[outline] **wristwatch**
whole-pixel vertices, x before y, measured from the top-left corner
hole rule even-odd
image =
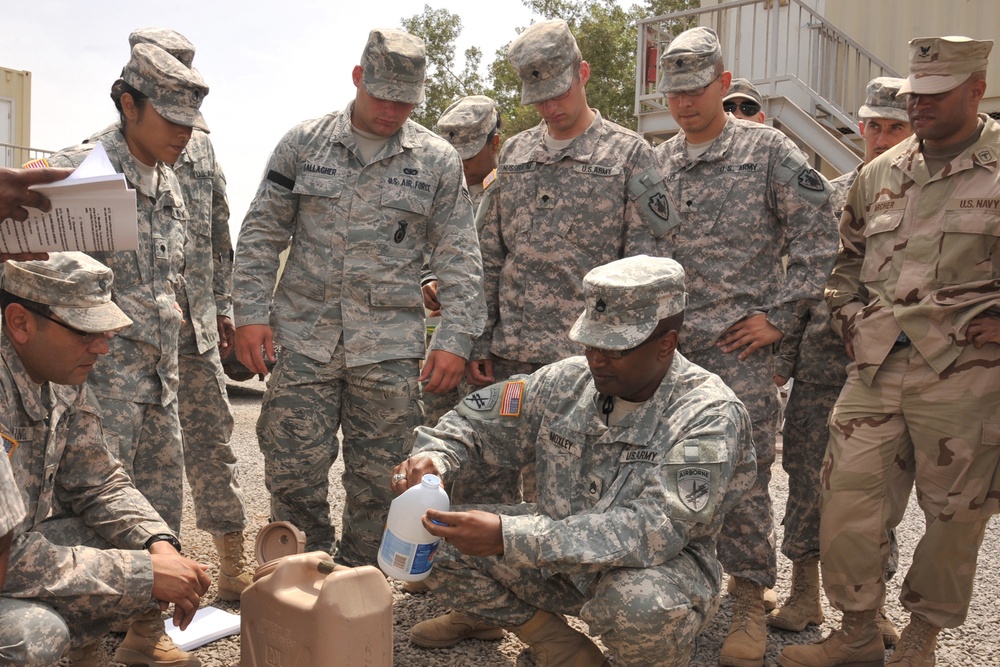
[[[149,538],[144,545],[144,549],[148,550],[151,545],[160,541],[165,541],[171,544],[176,549],[179,554],[182,550],[181,545],[177,538],[170,534],[156,534]]]

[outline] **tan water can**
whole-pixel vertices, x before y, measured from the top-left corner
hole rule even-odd
[[[243,593],[241,599],[241,667],[391,667],[393,662],[392,593],[386,578],[377,568],[370,566],[351,568],[334,564],[329,555],[322,551],[286,556],[268,563],[258,570],[255,580]]]

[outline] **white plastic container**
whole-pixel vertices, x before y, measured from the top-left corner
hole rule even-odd
[[[401,581],[420,581],[429,575],[433,559],[441,540],[424,530],[421,519],[428,509],[450,510],[450,501],[437,476],[428,474],[423,476],[420,484],[409,488],[393,500],[390,506],[387,522],[378,554],[378,564],[385,574]]]

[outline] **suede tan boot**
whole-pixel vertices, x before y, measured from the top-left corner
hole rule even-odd
[[[562,616],[539,610],[528,622],[510,629],[518,638],[530,647],[537,667],[603,667],[611,664],[605,659],[601,650],[588,636],[570,627]]]
[[[158,610],[146,613],[133,620],[124,640],[115,652],[114,661],[131,665],[143,665],[149,667],[201,667],[201,660],[179,649],[166,634],[164,622]]]
[[[765,612],[769,612],[773,610],[777,607],[777,593],[771,588],[763,587],[762,598]],[[727,593],[731,595],[734,594],[736,577],[729,576],[727,584]]]
[[[898,630],[887,616],[885,606],[879,608],[878,617],[878,623],[882,636],[885,648],[892,648],[896,646],[900,636]]]
[[[407,582],[402,583],[402,590],[412,595],[422,595],[428,593],[430,589],[423,579],[419,581]]]
[[[99,667],[104,664],[102,652],[98,641],[96,640],[87,645],[70,650],[66,657],[68,657],[70,662],[71,667]]]
[[[936,647],[936,639],[940,631],[939,627],[930,624],[912,614],[910,622],[904,629],[900,637],[893,654],[887,665],[896,665],[900,667],[934,667],[936,663],[935,653]]]
[[[504,636],[504,629],[476,619],[456,611],[452,611],[444,615],[418,623],[411,628],[410,635],[411,642],[418,646],[426,648],[440,648],[452,646],[465,639],[498,640]]]
[[[861,612],[844,612],[841,628],[830,633],[826,638],[815,644],[786,647],[779,656],[779,663],[784,667],[883,667],[885,652],[877,621],[877,609]]]
[[[736,577],[733,594],[734,600],[732,619],[728,634],[720,651],[719,664],[728,667],[762,667],[766,648],[766,636],[765,613],[762,596],[764,587],[749,580]]]
[[[248,571],[243,557],[243,532],[239,531],[219,536],[213,535],[213,540],[220,559],[220,568],[218,580],[218,597],[223,600],[233,601],[241,599],[241,593],[252,583],[252,572]]]
[[[824,616],[820,599],[819,580],[819,558],[812,558],[801,562],[793,562],[792,591],[784,605],[770,612],[767,618],[768,625],[779,628],[801,633],[807,626],[823,623]]]

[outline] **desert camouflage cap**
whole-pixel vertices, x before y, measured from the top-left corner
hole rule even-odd
[[[521,99],[523,104],[535,104],[560,96],[569,90],[577,73],[574,65],[582,60],[582,55],[566,21],[558,19],[537,22],[526,29],[509,45],[508,60],[518,74],[522,84],[522,94]]]
[[[900,93],[935,94],[949,91],[966,81],[973,72],[987,70],[988,57],[994,42],[990,40],[975,40],[961,36],[915,38],[909,42],[909,75],[900,88]]]
[[[569,339],[584,346],[610,350],[622,350],[634,348],[648,338],[660,320],[684,311],[686,300],[684,271],[679,263],[671,259],[640,255],[617,260],[593,269],[585,277],[583,283],[586,307],[570,331]]]
[[[497,126],[497,113],[496,102],[487,96],[475,95],[461,98],[450,105],[441,116],[436,125],[436,132],[454,146],[464,161],[477,155],[485,146],[487,137]]]
[[[185,66],[191,68],[195,52],[195,46],[183,35],[171,29],[154,27],[147,27],[134,30],[129,36],[129,42],[130,48],[142,43],[152,44],[161,48],[177,59]]]
[[[6,262],[0,283],[5,290],[12,294],[50,307],[53,313],[69,326],[88,332],[105,332],[118,330],[133,323],[111,299],[112,270],[84,253],[76,252],[50,253],[49,259],[44,261]]]
[[[361,58],[364,85],[367,92],[376,98],[409,104],[420,104],[424,99],[424,83],[426,72],[426,55],[424,42],[418,37],[397,29],[374,29],[370,33]]]
[[[876,77],[869,82],[866,91],[866,99],[864,105],[859,108],[858,115],[860,119],[880,118],[905,121],[909,121],[906,105],[907,96],[899,92],[902,85],[905,81],[904,79],[889,77]]]
[[[763,99],[760,93],[752,83],[748,79],[742,78],[733,78],[731,82],[730,87],[726,95],[723,99],[724,102],[735,98],[743,98],[755,101],[759,104],[763,104]]]
[[[180,61],[158,46],[143,43],[132,47],[131,56],[121,75],[124,81],[149,97],[150,102],[156,111],[167,120],[176,124],[196,128],[205,132],[209,131],[199,108],[210,90],[198,72],[183,65]]]
[[[657,91],[664,93],[697,89],[708,85],[715,77],[715,66],[722,58],[721,49],[717,35],[714,30],[704,27],[696,27],[683,32],[671,42],[660,58],[660,78]]]

